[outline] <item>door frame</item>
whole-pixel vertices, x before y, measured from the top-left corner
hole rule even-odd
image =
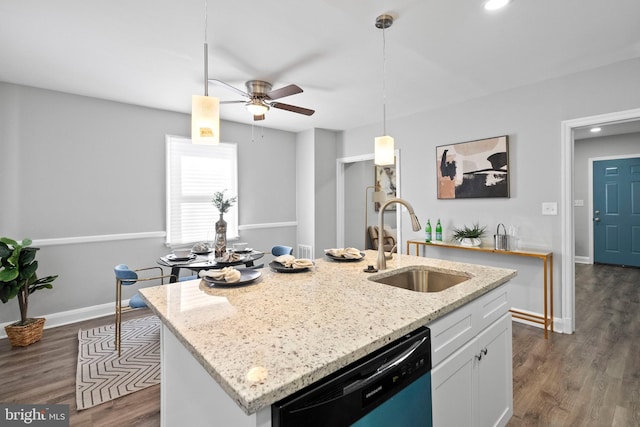
[[[345,189],[345,168],[346,164],[364,161],[374,160],[374,153],[348,157],[338,158],[336,161],[336,241],[337,247],[344,247],[344,233],[345,221],[344,214],[345,204],[344,199]],[[395,149],[396,167],[396,197],[401,198],[401,168],[400,153],[399,149]],[[404,209],[396,209],[397,242],[402,242],[402,211],[407,208],[400,206]],[[403,254],[402,249],[399,244],[396,251]]]
[[[590,184],[588,195],[588,206],[591,216],[593,216],[594,209],[593,204],[593,163],[597,161],[616,160],[640,158],[640,154],[621,154],[623,155],[606,156],[600,157],[588,158],[589,165],[588,176],[588,180]],[[595,256],[594,240],[593,223],[592,223],[588,231],[589,252],[588,253],[588,263],[593,265]]]
[[[640,119],[640,108],[561,121],[561,183],[562,187],[561,194],[561,230],[562,236],[561,251],[562,280],[561,284],[562,306],[562,328],[564,333],[573,333],[575,329],[575,249],[574,188],[574,141],[573,130],[580,127],[636,120]]]

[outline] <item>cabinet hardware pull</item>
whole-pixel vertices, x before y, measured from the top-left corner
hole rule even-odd
[[[480,353],[476,355],[475,354],[475,358],[479,361],[481,361],[482,357],[482,352]]]
[[[485,346],[485,348],[481,350],[481,352],[483,355],[487,355],[488,351],[488,350]]]

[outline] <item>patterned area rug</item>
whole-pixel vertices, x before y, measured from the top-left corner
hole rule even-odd
[[[78,410],[86,409],[160,383],[160,320],[155,316],[130,320],[122,323],[121,357],[118,357],[115,347],[115,325],[112,324],[88,330],[80,330],[78,334],[79,344],[76,384],[76,398]]]

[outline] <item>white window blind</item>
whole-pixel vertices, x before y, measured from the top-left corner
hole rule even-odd
[[[213,242],[215,238],[215,223],[219,218],[219,213],[211,202],[215,192],[224,190],[227,197],[237,196],[237,144],[221,143],[217,145],[200,145],[192,144],[189,138],[166,135],[167,208],[167,245],[175,245],[205,241]],[[238,238],[238,203],[236,202],[224,216],[227,226],[227,239]]]

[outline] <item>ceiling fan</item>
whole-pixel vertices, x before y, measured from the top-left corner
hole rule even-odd
[[[214,79],[209,79],[209,82],[225,87],[248,99],[247,100],[221,101],[220,104],[244,103],[249,111],[253,116],[254,120],[264,120],[265,114],[271,107],[301,114],[309,116],[314,114],[314,110],[275,101],[281,98],[304,92],[299,86],[292,84],[278,89],[272,90],[272,85],[266,81],[258,80],[250,80],[245,83],[246,88],[246,92],[232,86],[222,81]]]

